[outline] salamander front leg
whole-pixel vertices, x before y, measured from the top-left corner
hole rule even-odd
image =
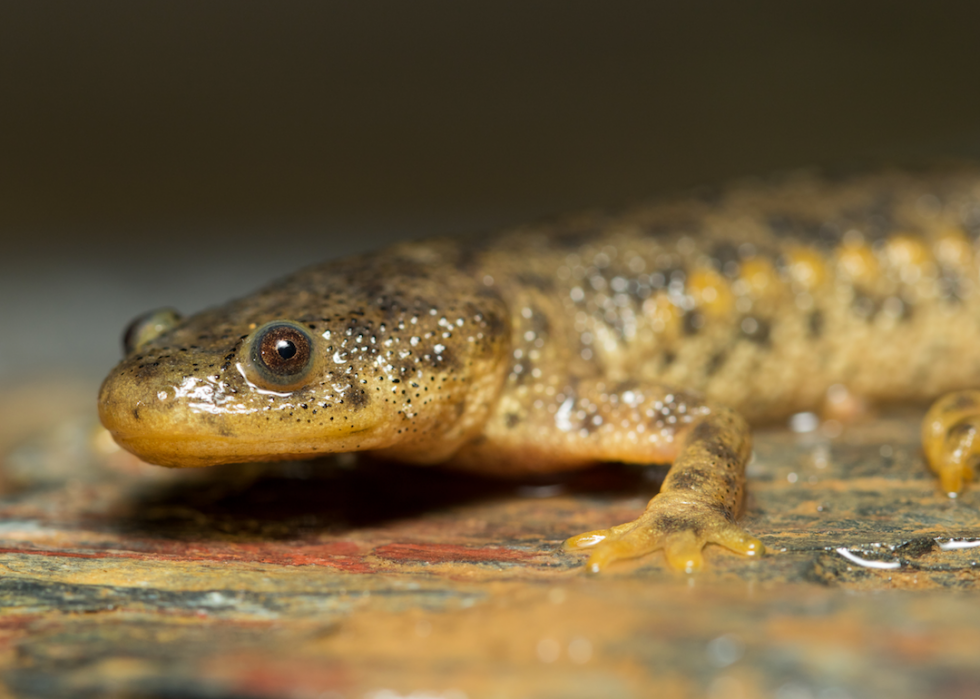
[[[659,493],[635,521],[573,537],[564,543],[567,550],[590,549],[588,569],[596,573],[615,560],[640,556],[663,548],[672,567],[692,572],[702,564],[702,548],[711,542],[747,556],[764,553],[762,542],[743,531],[735,521],[743,501],[745,465],[751,455],[751,435],[746,421],[731,409],[707,404],[699,394],[665,385],[635,381],[614,382],[591,378],[568,381],[557,393],[553,402],[529,399],[519,384],[505,391],[483,437],[457,455],[457,465],[486,471],[490,463],[499,473],[546,473],[603,462],[618,462],[642,464],[673,463]]]
[[[929,467],[938,475],[942,489],[952,498],[956,497],[974,476],[975,468],[980,460],[980,391],[970,390],[947,394],[935,402],[926,415],[922,427],[922,443]]]
[[[737,525],[736,516],[743,500],[744,467],[752,449],[748,425],[738,414],[725,408],[710,410],[702,408],[702,415],[681,433],[675,460],[659,494],[650,501],[644,513],[636,520],[604,530],[592,531],[565,541],[565,549],[575,550],[588,548],[593,550],[586,566],[590,572],[598,572],[615,560],[639,556],[663,548],[670,566],[691,573],[702,565],[702,548],[710,542],[744,555],[752,556],[764,554],[764,545]]]

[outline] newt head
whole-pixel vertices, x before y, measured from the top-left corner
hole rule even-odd
[[[310,281],[300,273],[251,297],[183,319],[170,309],[151,312],[133,321],[125,335],[126,358],[104,380],[98,399],[99,417],[118,444],[148,462],[179,468],[251,461],[308,458],[323,454],[397,447],[397,457],[418,462],[444,460],[479,429],[501,386],[507,345],[506,322],[496,300],[477,302],[458,296],[436,304],[417,297],[410,303],[392,302],[375,288],[370,299],[348,284],[343,292],[309,294]]]

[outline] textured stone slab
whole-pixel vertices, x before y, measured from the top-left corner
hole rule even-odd
[[[88,413],[60,414],[25,441],[9,439],[2,456],[0,510],[0,679],[13,696],[324,697],[643,697],[655,690],[663,696],[968,697],[980,681],[980,607],[977,603],[980,525],[977,488],[953,502],[940,494],[918,455],[916,411],[906,411],[839,430],[834,424],[803,435],[775,428],[758,433],[745,523],[771,550],[759,561],[709,548],[704,572],[692,577],[669,570],[659,554],[618,565],[600,577],[584,575],[580,557],[558,549],[565,536],[631,519],[656,491],[665,469],[610,467],[546,481],[500,482],[438,471],[348,460],[175,472],[144,465],[111,447]],[[18,406],[4,401],[0,419]]]

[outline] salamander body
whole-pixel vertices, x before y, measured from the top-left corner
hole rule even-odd
[[[764,549],[736,524],[752,442],[747,424],[772,420],[819,405],[829,387],[839,385],[869,401],[924,399],[980,383],[980,255],[980,171],[968,167],[912,173],[897,171],[831,180],[804,173],[660,201],[615,214],[589,213],[481,237],[423,240],[302,270],[247,297],[184,319],[166,310],[136,320],[127,333],[127,358],[106,378],[99,396],[100,417],[120,445],[150,462],[176,467],[312,456],[365,449],[406,463],[437,463],[502,475],[567,470],[605,461],[673,464],[660,492],[637,521],[569,539],[569,548],[591,548],[590,569],[663,547],[672,565],[689,570],[700,566],[702,546],[710,541],[751,556]],[[972,473],[972,443],[980,397],[961,392],[935,406],[924,427],[926,451],[947,492],[957,493]]]

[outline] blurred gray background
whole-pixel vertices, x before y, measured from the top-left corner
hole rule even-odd
[[[800,166],[888,162],[980,154],[980,4],[973,2],[650,2],[357,0],[353,2],[31,2],[0,3],[0,386],[65,374],[96,382],[119,357],[119,333],[132,316],[163,304],[190,312],[242,293],[298,266],[410,236],[484,229],[581,207],[613,206],[671,189]]]

